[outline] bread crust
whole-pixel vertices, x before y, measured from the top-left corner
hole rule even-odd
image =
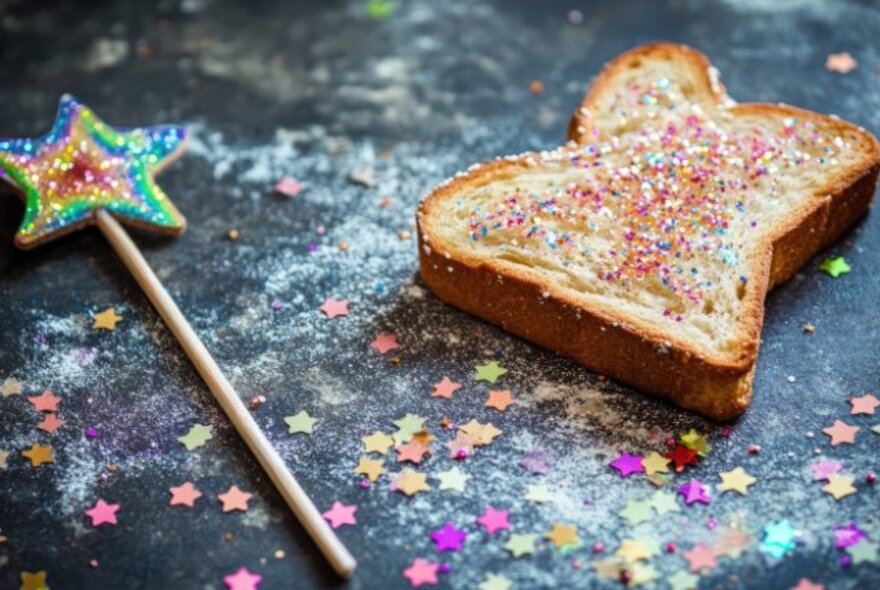
[[[508,331],[571,358],[587,367],[716,420],[725,421],[740,415],[749,405],[764,313],[764,300],[769,289],[786,280],[866,213],[875,192],[880,164],[880,145],[871,134],[857,126],[830,117],[784,105],[757,103],[734,104],[712,72],[711,64],[701,52],[680,45],[657,43],[630,50],[611,61],[597,78],[569,124],[569,139],[578,145],[587,143],[591,128],[590,111],[615,76],[635,60],[660,54],[686,63],[701,86],[695,90],[702,100],[725,106],[735,115],[770,115],[811,119],[866,142],[866,157],[832,177],[816,194],[813,207],[806,207],[778,223],[772,233],[763,236],[743,302],[745,319],[735,339],[738,344],[732,357],[719,357],[662,334],[649,324],[582,301],[551,284],[543,284],[518,266],[501,260],[484,260],[440,242],[431,226],[433,210],[442,199],[518,167],[525,168],[539,154],[525,154],[478,165],[435,189],[423,200],[416,215],[421,273],[425,282],[441,300],[498,325]]]

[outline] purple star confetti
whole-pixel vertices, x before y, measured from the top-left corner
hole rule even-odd
[[[834,528],[835,546],[839,549],[844,549],[856,545],[863,539],[867,538],[867,534],[864,530],[860,529],[855,522],[852,522],[848,525]]]
[[[645,470],[642,461],[643,457],[639,455],[632,455],[626,452],[622,452],[619,457],[610,463],[609,465],[620,473],[621,477],[627,477],[634,473],[643,473]]]
[[[458,529],[450,522],[446,522],[443,528],[431,534],[431,539],[435,544],[438,552],[455,551],[459,551],[467,537],[467,533],[465,531]]]
[[[540,450],[535,450],[526,454],[519,462],[519,466],[531,474],[536,474],[545,475],[550,472],[551,467],[550,462],[551,456],[547,453]]]
[[[708,505],[711,501],[711,498],[706,487],[700,481],[693,477],[688,483],[681,485],[678,489],[678,493],[684,496],[685,503],[689,506],[696,502]]]

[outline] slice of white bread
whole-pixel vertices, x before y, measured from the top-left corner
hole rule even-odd
[[[732,102],[703,53],[683,46],[662,43],[640,47],[616,57],[598,77],[571,121],[568,145],[550,152],[521,154],[478,165],[440,185],[423,200],[417,214],[422,279],[442,300],[601,372],[714,419],[723,420],[738,416],[750,402],[767,289],[791,277],[802,265],[865,214],[874,195],[880,163],[880,145],[870,133],[842,120],[783,105]]]

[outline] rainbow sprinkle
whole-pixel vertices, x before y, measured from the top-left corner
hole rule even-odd
[[[176,233],[185,229],[185,219],[153,179],[153,175],[184,148],[186,135],[183,127],[165,126],[125,130],[112,128],[104,123],[87,107],[68,95],[61,99],[55,123],[48,135],[37,139],[0,139],[0,177],[23,192],[25,200],[25,215],[16,237],[16,244],[22,248],[28,248],[61,235],[91,221],[95,210],[103,208],[124,220],[139,226],[159,229],[166,233]]]
[[[735,272],[745,245],[732,240],[728,232],[735,216],[753,230],[760,231],[758,220],[748,218],[750,201],[759,182],[767,185],[767,198],[775,198],[783,190],[779,178],[785,171],[804,166],[817,166],[832,162],[841,140],[822,136],[814,123],[791,118],[780,121],[779,129],[726,130],[698,107],[683,103],[668,80],[662,79],[643,86],[633,85],[614,102],[613,111],[625,132],[610,138],[593,129],[595,142],[563,153],[562,168],[589,171],[575,182],[551,183],[540,188],[516,186],[500,199],[482,198],[468,213],[470,239],[477,241],[493,237],[498,243],[539,252],[552,252],[568,266],[574,261],[594,271],[597,279],[629,285],[636,281],[656,280],[685,303],[697,306],[719,282],[719,275],[706,270],[701,262],[709,257],[719,261]],[[586,238],[604,229],[611,236],[609,247],[600,251],[589,251]],[[681,311],[667,310],[664,315],[681,322]],[[749,277],[739,276],[738,281],[746,284]]]

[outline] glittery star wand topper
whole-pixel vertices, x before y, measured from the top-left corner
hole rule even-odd
[[[0,139],[0,178],[22,195],[25,203],[25,214],[14,243],[21,249],[29,249],[88,225],[96,225],[105,236],[171,330],[227,415],[291,509],[337,573],[349,577],[357,564],[287,468],[283,460],[262,432],[241,399],[117,219],[145,230],[174,235],[183,232],[186,226],[185,219],[155,181],[153,177],[185,150],[187,134],[183,127],[169,126],[129,129],[114,128],[104,123],[87,107],[70,96],[63,96],[52,131],[38,139]]]

